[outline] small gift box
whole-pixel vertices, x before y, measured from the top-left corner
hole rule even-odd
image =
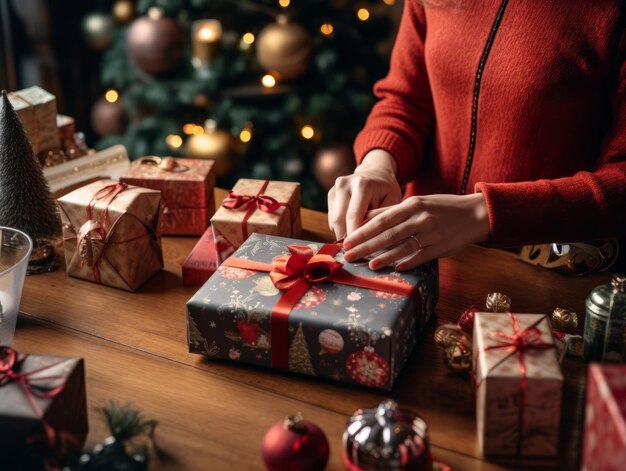
[[[214,192],[215,178],[214,161],[197,159],[182,159],[151,157],[146,157],[136,160],[131,166],[120,178],[121,182],[161,191],[162,195],[162,234],[167,235],[202,235],[209,225],[211,217],[215,213]]]
[[[0,438],[1,468],[9,470],[44,469],[44,466],[64,461],[70,455],[77,455],[83,447],[88,430],[84,369],[83,359],[19,354],[10,347],[0,347]]]
[[[399,273],[390,268],[372,272],[366,262],[350,263],[344,261],[341,246],[334,244],[323,244],[254,233],[216,272],[187,304],[188,341],[190,352],[336,380],[371,387],[390,389],[417,340],[417,336],[433,312],[438,293],[437,262],[429,263],[410,271]]]
[[[183,286],[202,286],[217,269],[216,252],[212,229],[210,226],[201,237],[182,265]]]
[[[158,229],[160,210],[160,192],[107,180],[101,180],[78,189],[66,195],[58,200],[63,227],[64,246],[66,265],[68,275],[135,292],[146,280],[162,269],[163,265],[160,234]]]
[[[301,200],[299,183],[278,181],[243,179],[239,179],[211,220],[216,245],[218,265],[229,256],[254,232],[264,234],[288,237],[300,237],[301,231],[301,221],[300,212]]]
[[[484,455],[519,456],[556,456],[557,450],[563,379],[548,317],[541,314],[493,313],[476,312],[474,319],[473,352],[474,356],[474,374],[476,390],[476,409],[479,445]]]
[[[588,369],[588,379],[586,403],[586,415],[584,432],[581,471],[622,471],[626,463],[626,365],[609,365],[591,364]]]
[[[33,148],[34,153],[37,157],[42,152],[60,147],[60,140],[56,120],[57,112],[55,96],[37,86],[33,86],[16,92],[9,93],[8,97],[24,126]]]

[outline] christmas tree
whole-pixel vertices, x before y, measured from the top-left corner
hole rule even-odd
[[[395,0],[236,0],[117,0],[110,10],[95,12],[85,19],[84,28],[91,45],[105,50],[101,64],[101,83],[107,94],[94,105],[92,116],[94,130],[105,136],[97,147],[124,143],[133,159],[143,155],[171,155],[213,158],[218,160],[218,184],[228,187],[239,177],[282,179],[303,182],[303,205],[323,209],[326,191],[338,175],[351,171],[352,159],[350,146],[374,101],[371,89],[374,81],[383,76],[388,64],[387,51],[381,51],[381,44],[388,40],[391,32],[388,10]]]
[[[47,271],[55,268],[54,253],[51,242],[61,232],[61,225],[56,206],[51,196],[48,184],[43,174],[42,167],[36,158],[21,121],[10,102],[4,89],[0,101],[0,226],[6,226],[21,230],[26,233],[33,239],[34,247],[29,266],[29,273]]]
[[[289,369],[290,371],[314,376],[315,374],[311,360],[310,353],[303,331],[302,321],[300,323],[298,329],[289,350]]]

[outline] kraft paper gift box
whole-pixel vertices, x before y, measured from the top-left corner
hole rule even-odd
[[[163,263],[159,225],[161,192],[107,180],[100,180],[73,191],[58,200],[63,228],[64,247],[67,273],[71,276],[134,292],[147,280],[162,269]]]
[[[626,365],[600,364],[591,363],[588,369],[587,382],[586,413],[583,441],[582,462],[581,471],[622,471],[626,466]]]
[[[190,352],[223,359],[341,381],[347,383],[389,390],[416,343],[420,332],[434,311],[438,295],[438,275],[436,262],[429,263],[410,271],[397,273],[391,267],[374,272],[369,269],[366,262],[346,263],[338,246],[254,233],[216,272],[187,304],[188,343]],[[274,265],[295,269],[296,265],[307,271],[309,277],[318,279],[327,267],[333,266],[336,271],[329,280],[290,286],[290,279],[274,281],[276,275],[267,272]]]
[[[477,433],[480,447],[484,455],[495,456],[553,456],[557,454],[563,378],[548,318],[544,314],[493,313],[479,312],[475,314],[473,339],[474,373],[476,392]]]
[[[210,226],[201,237],[196,245],[192,250],[182,265],[183,286],[202,286],[217,269],[216,251],[212,229]]]
[[[161,227],[163,235],[202,235],[210,223],[210,218],[215,213],[214,190],[215,180],[214,161],[208,160],[195,159],[146,157],[136,160],[126,172],[120,177],[120,181],[134,185],[161,191],[162,199],[162,214]]]
[[[217,253],[218,264],[230,256],[253,232],[278,236],[299,238],[301,233],[301,222],[300,209],[301,203],[300,184],[291,182],[245,179],[239,179],[211,220]]]
[[[0,454],[2,461],[0,468],[9,470],[44,469],[44,463],[49,464],[52,459],[66,459],[70,455],[76,457],[80,453],[85,441],[88,430],[84,369],[83,359],[20,354],[8,347],[0,347],[0,361],[3,365],[0,377]]]
[[[24,126],[33,148],[34,154],[38,157],[43,152],[60,147],[60,139],[56,120],[57,113],[56,100],[55,96],[39,87],[35,86],[14,92],[8,94],[8,97]]]

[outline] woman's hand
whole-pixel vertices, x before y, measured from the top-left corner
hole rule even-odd
[[[344,241],[343,245],[347,251],[344,257],[346,261],[353,261],[370,255],[381,250],[386,250],[370,261],[369,265],[372,271],[397,262],[396,269],[399,271],[408,270],[435,258],[451,255],[471,244],[487,240],[489,232],[489,222],[484,196],[480,193],[462,196],[454,195],[432,195],[411,197],[392,207],[370,211],[367,216],[370,220],[350,234]]]
[[[401,201],[401,190],[396,178],[396,163],[392,156],[386,151],[376,149],[368,153],[352,175],[337,178],[335,186],[328,192],[329,225],[338,240],[342,239],[351,234],[361,225],[369,209],[375,209],[393,205]]]

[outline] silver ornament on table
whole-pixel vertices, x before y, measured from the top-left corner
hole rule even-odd
[[[432,461],[426,422],[411,411],[401,409],[395,401],[387,399],[374,409],[358,409],[348,421],[343,437],[343,451],[347,468],[365,471],[370,470],[397,470],[428,471],[432,470]]]

